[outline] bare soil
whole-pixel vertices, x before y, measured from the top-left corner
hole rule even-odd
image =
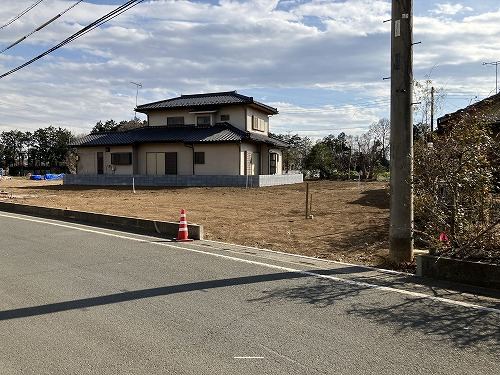
[[[180,188],[167,187],[163,188],[137,187],[135,193],[128,187],[106,187],[63,185],[61,181],[37,181],[20,178],[0,181],[0,190],[8,193],[0,196],[16,203],[94,212],[175,222],[179,221],[181,208],[185,208],[188,222],[204,225],[205,239],[250,246],[358,264],[390,268],[388,261],[389,201],[387,182],[362,182],[308,181],[313,219],[306,219],[306,183],[293,185],[246,189],[242,188],[204,188],[200,187]]]

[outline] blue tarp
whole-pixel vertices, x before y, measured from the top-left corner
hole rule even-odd
[[[63,179],[64,174],[45,174],[44,179],[47,180],[56,180]]]
[[[64,174],[46,174],[44,175],[31,175],[30,178],[32,180],[56,180],[63,179]]]

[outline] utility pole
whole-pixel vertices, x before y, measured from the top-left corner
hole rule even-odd
[[[394,263],[410,262],[413,258],[413,190],[412,186],[413,164],[413,69],[412,55],[413,41],[412,29],[413,7],[412,0],[392,0],[391,37],[391,121],[390,144],[391,153],[390,160],[390,219],[389,238],[390,242],[389,259]]]
[[[498,92],[498,66],[500,63],[500,61],[497,61],[493,62],[483,62],[483,66],[495,66],[496,76],[496,83],[495,94],[499,93]]]

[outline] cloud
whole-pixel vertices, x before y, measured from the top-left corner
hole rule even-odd
[[[279,108],[280,114],[272,118],[272,132],[284,132],[305,129],[301,134],[318,136],[341,132],[360,133],[379,118],[389,116],[390,81],[382,79],[390,76],[390,34],[391,0],[290,0],[218,1],[154,0],[144,2],[48,56],[0,81],[0,132],[7,126],[29,129],[49,126],[66,126],[78,133],[88,132],[98,121],[131,119],[134,114],[136,87],[130,81],[142,83],[138,98],[139,104],[192,93],[234,90]],[[487,95],[494,87],[494,70],[482,66],[482,61],[496,61],[500,43],[500,11],[497,5],[478,5],[469,0],[436,4],[430,0],[415,1],[414,41],[422,42],[413,48],[415,79],[420,79],[432,69],[436,84],[464,95]],[[14,68],[58,43],[96,19],[116,8],[116,0],[90,0],[83,2],[52,24],[0,56],[0,74]],[[37,9],[0,32],[0,45],[7,45],[68,7],[69,1],[45,0]],[[0,22],[8,20],[33,3],[29,0],[0,3]]]
[[[356,105],[328,105],[312,108],[300,107],[289,103],[280,102],[271,104],[280,108],[280,114],[271,119],[272,132],[284,134],[288,133],[293,134],[299,134],[299,136],[307,136],[314,140],[321,138],[329,134],[333,134],[337,135],[342,132],[347,134],[358,135],[366,132],[366,124],[370,124],[380,118],[374,112],[373,108],[367,108],[360,110]]]
[[[466,7],[461,4],[440,3],[442,4],[436,4],[436,8],[429,11],[430,13],[438,15],[452,15],[450,16],[456,15],[460,13],[469,12],[473,10],[471,7]]]

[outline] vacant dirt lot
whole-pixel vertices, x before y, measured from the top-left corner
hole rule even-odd
[[[359,264],[387,267],[389,206],[389,198],[386,184],[379,182],[345,182],[315,181],[309,182],[309,192],[312,197],[312,219],[305,219],[306,182],[302,184],[253,189],[231,188],[137,188],[135,193],[129,188],[106,188],[62,185],[62,181],[35,181],[19,178],[0,181],[0,189],[13,197],[8,199],[17,203],[95,212],[178,222],[181,208],[185,208],[188,222],[204,225],[206,239],[226,242]]]

